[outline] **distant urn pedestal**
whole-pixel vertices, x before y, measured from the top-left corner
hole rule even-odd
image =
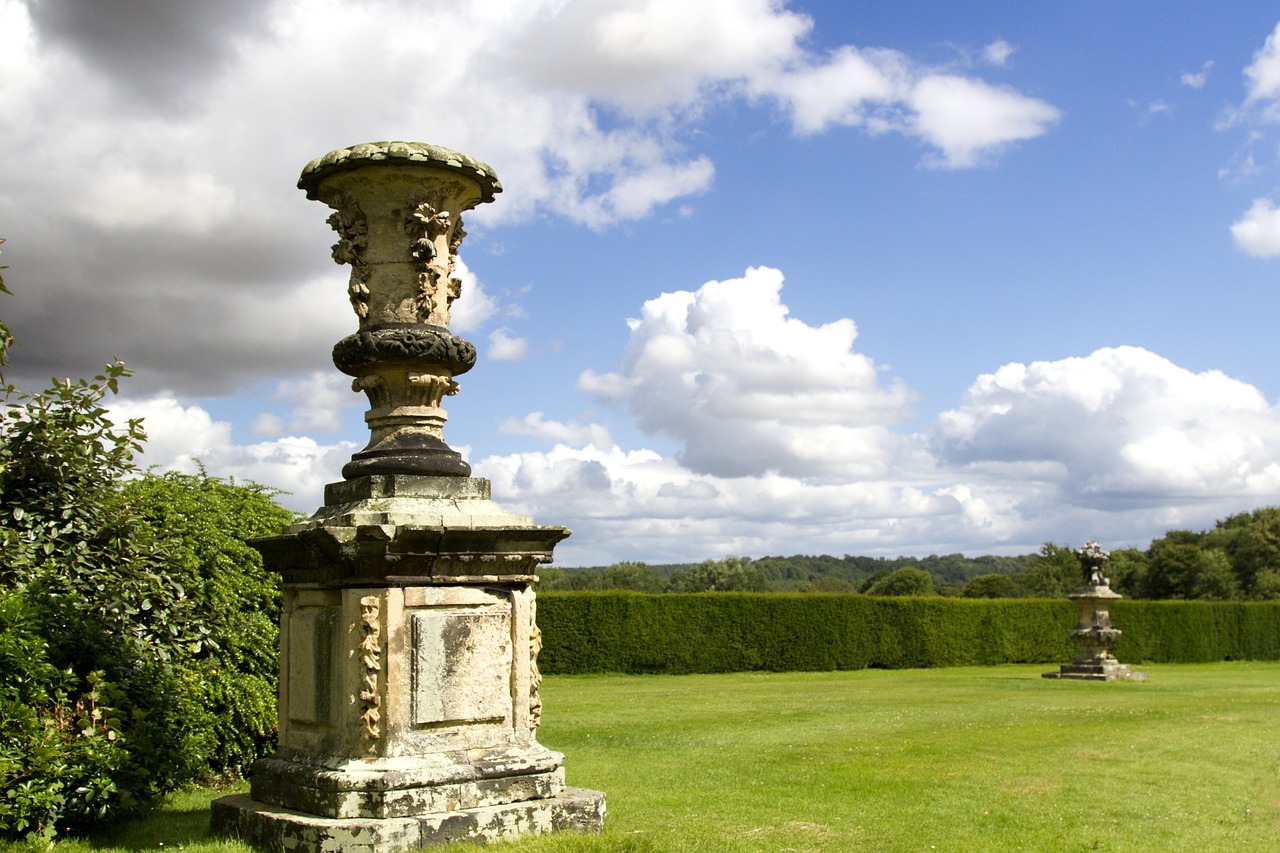
[[[462,288],[453,273],[462,232],[461,214],[502,191],[490,167],[455,151],[419,143],[373,143],[335,151],[307,165],[298,186],[336,210],[328,221],[338,235],[332,257],[351,268],[348,295],[359,322],[358,332],[334,346],[334,362],[369,399],[370,442],[343,469],[344,482],[327,485],[324,505],[310,519],[254,543],[268,569],[281,575],[284,595],[280,642],[279,749],[274,756],[253,763],[250,794],[220,798],[213,803],[212,830],[274,851],[387,853],[462,840],[492,840],[560,830],[600,832],[605,816],[605,794],[565,786],[563,757],[536,742],[541,709],[535,593],[536,572],[570,531],[507,513],[490,499],[488,480],[470,477],[470,467],[443,441],[443,398],[459,390],[455,378],[474,366],[473,345],[449,333],[449,309]]]
[[[1068,597],[1076,602],[1080,610],[1078,624],[1069,633],[1070,638],[1082,647],[1082,652],[1069,663],[1061,666],[1058,672],[1044,673],[1044,678],[1106,681],[1115,680],[1146,680],[1147,674],[1133,671],[1128,665],[1121,664],[1109,651],[1123,633],[1112,626],[1109,613],[1111,603],[1124,597],[1111,590],[1105,572],[1105,565],[1111,555],[1096,542],[1088,542],[1075,552],[1082,568],[1083,584]]]

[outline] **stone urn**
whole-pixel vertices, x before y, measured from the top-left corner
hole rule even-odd
[[[1109,612],[1111,603],[1124,597],[1110,589],[1104,569],[1111,555],[1096,542],[1089,541],[1075,552],[1081,568],[1082,584],[1068,596],[1079,608],[1078,624],[1068,634],[1083,650],[1070,663],[1062,665],[1057,673],[1045,673],[1043,677],[1094,680],[1143,679],[1145,674],[1132,672],[1129,666],[1120,663],[1110,651],[1123,633],[1112,625]]]
[[[336,210],[327,220],[339,237],[331,253],[336,262],[351,266],[347,295],[360,324],[358,331],[335,344],[332,359],[339,370],[353,377],[353,389],[368,394],[370,408],[365,417],[371,432],[369,443],[342,470],[348,480],[368,474],[408,474],[467,476],[471,468],[443,440],[442,429],[447,417],[441,399],[459,392],[455,378],[474,367],[477,352],[470,342],[449,333],[451,303],[461,296],[461,282],[454,276],[458,248],[464,237],[462,213],[494,198],[502,187],[490,167],[462,154],[430,144],[394,142],[359,145],[332,152],[306,165],[298,187]]]

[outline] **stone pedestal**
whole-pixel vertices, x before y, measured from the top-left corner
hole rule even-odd
[[[486,479],[419,475],[371,475],[328,486],[325,506],[306,522],[288,527],[282,535],[254,541],[268,568],[282,575],[284,590],[281,643],[278,753],[251,766],[251,794],[214,801],[213,833],[239,836],[268,847],[305,851],[326,849],[394,851],[463,838],[493,839],[560,829],[599,831],[604,819],[604,794],[565,787],[563,757],[535,741],[541,710],[537,656],[542,641],[536,624],[535,571],[569,530],[534,525],[529,517],[508,514],[491,501]]]
[[[1089,542],[1075,552],[1081,564],[1084,584],[1068,597],[1077,603],[1080,613],[1076,627],[1069,632],[1070,638],[1081,646],[1082,652],[1069,663],[1061,666],[1059,672],[1043,673],[1044,678],[1109,681],[1122,679],[1131,680],[1144,680],[1147,674],[1133,672],[1129,666],[1122,664],[1110,653],[1110,649],[1123,633],[1112,626],[1109,613],[1111,603],[1124,597],[1111,590],[1103,568],[1110,555],[1095,542]]]
[[[603,793],[565,787],[564,758],[536,742],[540,713],[535,573],[569,531],[505,512],[490,499],[488,480],[469,477],[470,467],[443,442],[441,398],[459,390],[454,378],[474,364],[475,348],[448,332],[449,307],[462,288],[451,276],[462,232],[460,214],[501,190],[490,168],[454,151],[417,143],[374,143],[334,152],[307,165],[299,185],[338,211],[328,220],[340,237],[332,256],[352,268],[348,292],[361,329],[334,347],[334,362],[369,399],[370,443],[343,468],[344,481],[327,486],[324,505],[310,519],[252,543],[283,582],[278,752],[250,767],[251,793],[213,802],[213,834],[238,836],[266,848],[307,853],[335,850],[387,853],[464,839],[491,840],[553,830],[601,831],[606,810]]]

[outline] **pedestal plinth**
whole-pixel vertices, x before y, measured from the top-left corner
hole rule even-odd
[[[508,514],[490,500],[488,481],[476,478],[400,475],[363,477],[328,486],[325,506],[310,520],[253,543],[283,582],[278,753],[251,766],[251,794],[218,799],[213,806],[213,831],[281,849],[395,851],[461,839],[491,839],[564,829],[599,832],[604,820],[604,794],[565,787],[563,757],[536,742],[541,709],[537,655],[541,647],[533,588],[538,564],[550,561],[553,546],[570,533],[565,528],[536,526],[529,517]]]

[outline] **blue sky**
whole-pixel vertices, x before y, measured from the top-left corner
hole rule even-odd
[[[329,261],[328,210],[293,187],[304,163],[334,148],[379,139],[415,139],[459,149],[494,166],[506,191],[467,219],[466,286],[452,329],[477,344],[481,360],[449,402],[446,434],[507,508],[576,531],[557,551],[563,565],[697,560],[718,555],[1024,553],[1047,541],[1141,547],[1171,527],[1205,528],[1227,514],[1275,503],[1280,486],[1280,361],[1274,357],[1280,246],[1280,16],[1271,3],[988,4],[629,0],[437,4],[231,0],[216,12],[160,1],[31,3],[0,0],[0,220],[11,290],[3,315],[21,341],[13,378],[30,386],[120,357],[136,370],[115,411],[145,417],[151,438],[144,465],[192,467],[288,489],[287,504],[308,512],[363,438],[362,403],[329,362],[329,347],[356,326],[345,300],[345,272]]]

